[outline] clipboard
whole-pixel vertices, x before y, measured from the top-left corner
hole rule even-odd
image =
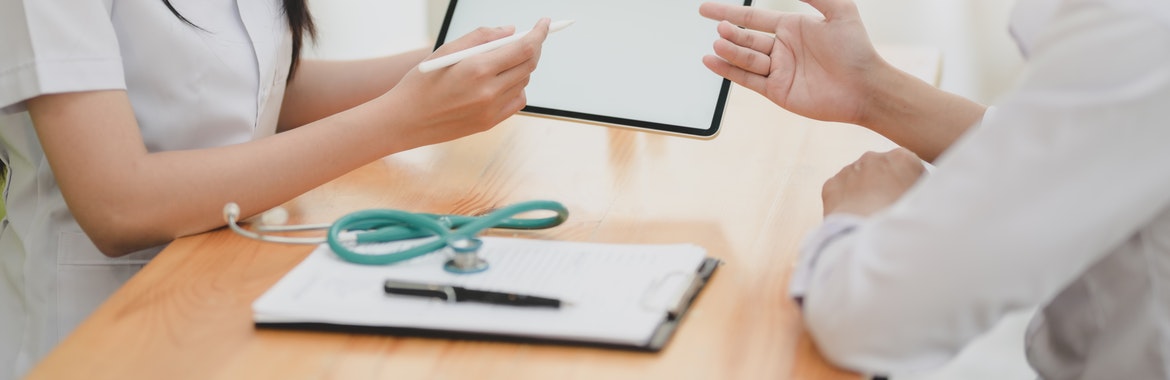
[[[721,125],[730,88],[729,81],[709,71],[701,62],[703,56],[711,53],[711,44],[717,39],[716,22],[702,17],[698,11],[700,3],[711,1],[733,4],[750,5],[752,0],[515,0],[463,1],[451,0],[436,43],[436,48],[481,26],[513,25],[520,31],[526,30],[542,17],[549,17],[553,20],[575,20],[572,26],[548,37],[542,49],[541,60],[526,90],[528,104],[521,112],[525,114],[703,139],[715,138]]]
[[[491,341],[596,347],[648,352],[657,352],[664,348],[681,325],[686,315],[721,263],[718,259],[707,257],[702,249],[692,245],[630,245],[537,241],[525,239],[485,238],[484,257],[500,266],[521,263],[538,255],[555,256],[579,263],[582,257],[594,256],[598,263],[619,259],[631,252],[641,251],[628,262],[658,260],[673,267],[653,275],[640,276],[642,280],[652,280],[637,301],[644,306],[656,307],[660,314],[653,320],[644,320],[647,315],[632,313],[631,321],[639,320],[640,327],[627,329],[611,336],[607,335],[628,326],[604,326],[621,318],[598,322],[601,326],[565,326],[564,320],[594,323],[593,311],[585,310],[574,316],[572,310],[445,302],[417,297],[393,298],[372,291],[342,300],[328,293],[348,287],[344,282],[373,282],[382,276],[399,276],[403,272],[415,273],[413,280],[429,279],[447,281],[434,276],[438,273],[422,271],[429,267],[436,269],[444,257],[440,254],[427,255],[404,263],[404,267],[375,274],[378,268],[389,269],[396,266],[372,267],[342,262],[322,245],[253,304],[254,323],[257,328],[325,331],[466,340]],[[380,318],[351,313],[366,309],[368,314],[391,310],[389,303],[401,304],[403,312],[420,313],[413,318]],[[529,282],[533,288],[539,288],[539,277],[558,273],[543,273],[517,282]],[[598,283],[609,281],[603,272],[585,276]],[[480,279],[478,287],[490,286],[491,279]],[[603,313],[610,313],[611,304],[597,307]],[[436,321],[435,315],[448,314],[448,321]],[[697,265],[691,272],[682,272],[675,269]],[[643,268],[639,267],[619,275],[625,277]],[[553,269],[559,266],[545,262],[538,264]],[[584,302],[566,308],[586,307]],[[617,279],[618,283],[643,283]],[[515,318],[527,319],[508,324]],[[374,289],[376,283],[362,289]],[[501,278],[515,273],[502,273]],[[465,280],[471,285],[478,280]],[[470,313],[459,318],[457,313]],[[596,255],[606,250],[608,255]]]

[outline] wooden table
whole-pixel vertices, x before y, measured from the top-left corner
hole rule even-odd
[[[826,364],[804,332],[798,308],[785,294],[802,237],[821,220],[821,183],[867,150],[889,150],[894,144],[860,127],[812,121],[790,114],[751,91],[734,86],[720,136],[704,141],[525,116],[513,117],[487,133],[383,158],[287,203],[293,222],[326,222],[357,209],[384,207],[424,212],[475,214],[499,206],[530,199],[555,199],[571,209],[569,222],[552,230],[521,233],[522,237],[617,243],[699,243],[724,262],[665,350],[654,354],[592,348],[256,329],[251,322],[250,304],[311,251],[311,247],[255,242],[222,229],[175,241],[79,327],[29,375],[35,379],[257,379],[736,379],[857,378]],[[927,80],[937,80],[938,54],[929,50],[892,48],[882,50],[890,61]]]

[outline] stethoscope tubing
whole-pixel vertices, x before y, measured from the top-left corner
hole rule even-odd
[[[445,215],[407,212],[399,210],[383,209],[362,210],[345,215],[331,224],[283,226],[267,226],[256,230],[267,232],[286,232],[328,229],[324,238],[270,236],[245,229],[236,224],[240,208],[234,204],[225,205],[225,218],[232,230],[243,236],[263,241],[299,244],[316,244],[327,243],[332,251],[346,261],[366,265],[388,265],[411,259],[449,247],[458,242],[475,239],[478,234],[489,228],[532,230],[556,227],[568,219],[568,208],[556,201],[538,200],[518,203],[494,210],[482,216]],[[436,239],[398,252],[380,254],[356,252],[356,246],[391,242],[436,236]],[[519,214],[541,210],[554,212],[555,216],[540,218],[514,218]]]

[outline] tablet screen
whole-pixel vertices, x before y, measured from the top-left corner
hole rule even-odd
[[[436,46],[466,34],[481,26],[515,26],[518,33],[528,30],[542,17],[550,17],[553,21],[574,20],[572,25],[548,37],[542,49],[541,60],[526,90],[528,106],[522,111],[531,114],[573,119],[697,137],[710,137],[717,134],[731,82],[711,72],[702,63],[702,57],[712,51],[712,43],[717,39],[716,22],[702,17],[698,11],[700,4],[708,0],[451,0]],[[724,3],[750,5],[750,0],[716,0]]]

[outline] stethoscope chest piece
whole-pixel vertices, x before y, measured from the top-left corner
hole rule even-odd
[[[475,238],[468,238],[451,242],[449,246],[453,253],[453,257],[447,261],[443,266],[444,270],[456,274],[469,274],[482,272],[488,269],[489,263],[477,254],[483,244],[482,240]]]

